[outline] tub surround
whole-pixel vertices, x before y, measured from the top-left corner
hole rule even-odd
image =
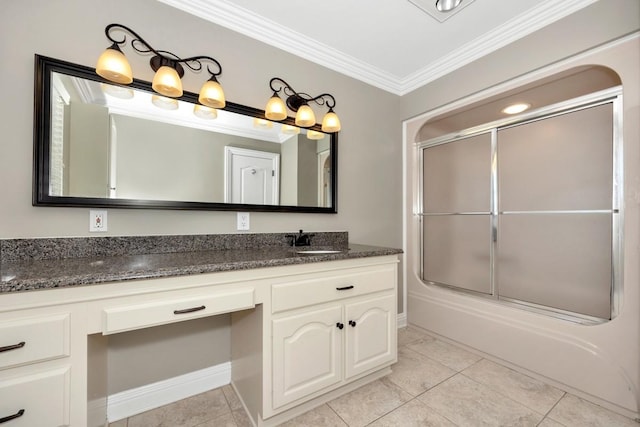
[[[284,234],[227,234],[221,235],[78,238],[16,239],[0,241],[0,293],[47,289],[96,284],[117,281],[166,277],[239,270],[399,254],[402,250],[348,243],[348,232],[313,233],[312,246],[290,247]],[[337,253],[313,254],[298,253],[302,248],[317,250],[328,249],[341,250]]]

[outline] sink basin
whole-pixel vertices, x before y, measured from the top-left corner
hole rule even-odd
[[[331,254],[340,253],[343,251],[337,250],[297,250],[299,251],[295,251],[299,254]]]

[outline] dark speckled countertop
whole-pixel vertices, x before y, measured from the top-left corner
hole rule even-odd
[[[318,239],[322,246],[302,247],[293,248],[289,246],[244,247],[236,241],[218,247],[210,245],[210,249],[184,250],[162,253],[144,253],[144,248],[140,248],[132,254],[112,253],[101,254],[89,251],[87,256],[81,256],[53,259],[49,256],[38,256],[31,243],[29,256],[10,256],[7,252],[7,240],[3,252],[3,260],[0,264],[0,293],[15,292],[97,284],[116,281],[155,278],[241,270],[368,257],[399,254],[403,252],[398,249],[352,244],[347,244],[343,235],[334,241]],[[302,254],[297,251],[306,249],[316,250],[329,249],[340,249],[339,253],[319,254]],[[164,252],[155,247],[155,252]],[[54,252],[49,244],[48,251]]]

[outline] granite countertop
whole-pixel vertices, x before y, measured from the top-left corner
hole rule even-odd
[[[4,261],[0,265],[0,293],[16,292],[98,284],[116,281],[156,278],[197,274],[226,271],[231,271],[348,259],[399,254],[403,252],[398,249],[354,244],[350,244],[338,253],[318,254],[300,254],[299,250],[341,249],[334,247],[277,247],[190,251],[170,253],[140,254],[109,256],[96,256],[56,259],[33,259]]]

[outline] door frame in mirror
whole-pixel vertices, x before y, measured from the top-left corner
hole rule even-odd
[[[314,213],[337,213],[337,147],[338,137],[337,133],[330,133],[331,167],[331,207],[307,206],[239,204],[227,203],[129,199],[64,196],[50,196],[51,136],[50,126],[52,73],[57,72],[98,82],[116,85],[95,74],[96,69],[36,54],[35,59],[34,110],[34,142],[33,187],[32,206],[72,207],[129,208],[166,209],[183,210],[244,211]],[[227,101],[224,110],[252,117],[263,118],[265,111]],[[125,86],[153,93],[150,82],[134,79],[132,84]],[[176,99],[194,104],[198,104],[198,94],[185,91],[183,96]],[[295,118],[289,117],[279,123],[295,126]],[[321,131],[320,124],[307,129]]]

